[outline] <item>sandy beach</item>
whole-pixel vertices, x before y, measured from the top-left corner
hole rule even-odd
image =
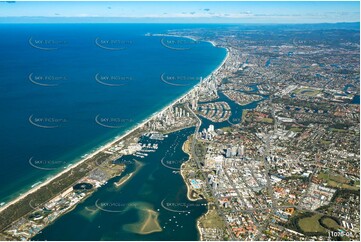
[[[30,194],[31,194],[50,183],[55,179],[59,177],[74,168],[78,166],[89,159],[93,158],[96,155],[106,150],[116,143],[120,142],[123,139],[136,130],[141,128],[158,115],[162,113],[177,103],[188,95],[194,90],[199,87],[201,83],[199,83],[193,87],[193,88],[183,95],[164,107],[164,108],[150,116],[134,127],[126,131],[118,138],[100,147],[94,151],[86,157],[82,159],[70,166],[65,169],[54,176],[48,179],[39,185],[29,190],[13,200],[0,207],[0,212],[6,209],[11,205],[16,203]],[[229,53],[227,49],[227,55],[219,66],[205,78],[202,80],[206,81],[212,74],[217,72],[227,60]]]
[[[10,206],[11,205],[19,201],[24,198],[28,195],[38,190],[42,187],[47,185],[57,178],[74,168],[78,166],[87,160],[94,157],[97,154],[101,152],[106,150],[116,143],[117,143],[136,130],[142,127],[155,117],[160,113],[161,113],[178,102],[180,100],[184,98],[189,92],[186,93],[186,94],[172,102],[172,103],[163,108],[161,111],[157,112],[150,117],[146,119],[139,124],[127,131],[125,131],[125,133],[115,140],[110,142],[105,145],[100,147],[94,151],[86,157],[80,160],[74,164],[68,167],[54,176],[48,179],[39,185],[31,189],[10,202],[6,203],[3,207],[0,208],[0,212],[4,210]]]
[[[180,173],[187,187],[187,198],[191,201],[196,201],[202,198],[196,199],[194,199],[190,197],[191,189],[187,181],[186,180],[185,175],[183,169],[184,163],[188,163],[191,158],[191,154],[185,151],[184,147],[185,143],[184,143],[182,147],[182,150],[189,155],[189,159],[183,163],[180,169]],[[219,72],[218,71],[224,64],[227,60],[229,56],[229,52],[228,48],[225,48],[227,52],[226,56],[220,65],[210,74],[204,79],[204,81],[208,80],[208,78],[215,73]],[[199,86],[201,84],[197,84],[192,90],[193,90]],[[213,42],[209,41],[213,46],[215,46]]]
[[[133,175],[133,173],[131,173],[129,174],[118,181],[119,182],[114,182],[114,185],[117,187],[119,187],[130,179]]]

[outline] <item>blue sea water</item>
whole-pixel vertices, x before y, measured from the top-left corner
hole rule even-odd
[[[116,177],[100,188],[90,197],[80,204],[72,211],[54,222],[33,238],[33,240],[132,240],[140,241],[198,240],[199,236],[196,226],[196,219],[206,212],[207,204],[206,200],[188,201],[187,196],[187,187],[178,171],[182,162],[188,159],[188,155],[181,150],[184,142],[194,131],[194,127],[172,133],[165,139],[160,142],[144,137],[140,141],[146,144],[159,144],[159,149],[143,159],[135,156],[124,156],[117,161],[128,165],[121,177],[134,171],[134,174],[123,186],[116,188],[113,181],[118,181],[120,177]],[[143,226],[146,218],[143,213],[144,209],[149,209],[158,214],[157,222],[162,230],[144,235],[137,230]],[[137,170],[134,159],[138,160],[142,164]],[[129,231],[129,227],[136,229]]]
[[[0,183],[0,202],[5,202],[17,196],[28,189],[34,184],[44,180],[78,159],[83,155],[113,139],[146,118],[189,90],[196,82],[193,77],[206,76],[221,63],[226,54],[225,49],[213,47],[210,43],[200,42],[182,51],[164,47],[160,41],[166,37],[156,36],[145,36],[146,33],[159,33],[170,29],[185,28],[181,25],[133,24],[0,24],[0,31],[0,110],[1,114],[0,125],[0,152],[1,156]],[[186,77],[189,85],[181,86],[169,85],[161,81],[160,76],[164,73],[168,76]],[[105,126],[99,125],[97,121]]]
[[[354,98],[353,98],[351,103],[354,104],[360,104],[360,95],[355,95]]]

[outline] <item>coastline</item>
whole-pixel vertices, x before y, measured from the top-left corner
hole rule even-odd
[[[89,159],[111,147],[114,144],[119,142],[128,136],[135,131],[143,127],[150,121],[156,117],[161,114],[169,108],[173,106],[183,99],[188,95],[199,87],[202,83],[201,82],[194,85],[191,89],[181,96],[170,103],[164,106],[161,110],[154,113],[129,129],[124,131],[120,136],[116,135],[112,140],[105,144],[99,147],[94,149],[94,151],[89,154],[85,157],[75,162],[71,165],[66,168],[55,175],[50,177],[45,180],[40,184],[30,189],[26,192],[22,194],[0,207],[0,212],[4,211],[12,205],[18,202],[26,197],[31,194],[37,191],[41,188],[47,185],[57,178],[59,177],[80,165]],[[213,74],[218,72],[218,71],[224,64],[228,58],[229,52],[227,48],[225,48],[227,53],[220,65],[202,80],[207,81]],[[186,38],[181,36],[172,36],[177,37]]]
[[[184,148],[184,146],[185,142],[182,147],[182,150],[189,155],[189,159],[182,164],[180,168],[180,173],[187,187],[187,198],[191,201],[195,201],[200,199],[194,199],[190,198],[189,194],[191,189],[190,188],[187,182],[183,173],[183,167],[185,163],[189,162],[189,161],[191,158],[191,154],[185,151]],[[225,47],[220,47],[223,48],[226,50],[226,55],[225,57],[219,66],[204,79],[204,81],[207,81],[212,75],[217,73],[220,68],[224,65],[227,60],[229,56],[229,49]],[[198,87],[201,83],[198,84],[194,86],[191,91]],[[206,42],[210,42],[214,47],[215,45],[215,43],[211,41],[204,41]],[[178,37],[182,37],[182,36],[176,36]],[[189,38],[187,37],[183,37],[184,38]]]
[[[186,180],[184,173],[184,165],[188,162],[190,162],[192,155],[191,157],[191,153],[186,152],[185,148],[184,147],[186,143],[188,140],[187,141],[183,143],[182,150],[189,155],[189,159],[182,164],[180,168],[180,173],[185,184],[186,184],[187,190],[187,199],[191,201],[194,201],[201,200],[201,198],[195,199],[191,198],[190,196],[191,188],[190,188],[188,183]],[[201,230],[200,223],[200,219],[201,219],[208,214],[210,210],[209,209],[207,205],[207,212],[196,219],[196,225],[198,233],[199,239],[197,240],[203,241],[203,236]]]
[[[192,198],[191,199],[190,192],[191,194],[191,189],[187,181],[186,182],[186,178],[184,172],[184,167],[186,163],[190,162],[191,158],[192,158],[191,153],[186,152],[184,148],[185,144],[187,141],[184,144],[183,142],[182,148],[183,152],[184,152],[189,155],[189,159],[183,163],[182,164],[180,168],[180,173],[185,184],[186,184],[187,190],[187,199],[191,201],[194,201],[201,200],[201,198],[196,199]]]
[[[195,37],[189,36],[174,35],[170,34],[154,34],[150,36],[166,37],[184,38],[189,39],[196,42],[199,41],[204,42],[208,42],[214,47],[218,47],[218,46],[214,41],[210,40],[197,40]],[[220,48],[224,48],[227,49],[228,52],[228,48],[222,47]]]
[[[114,182],[114,185],[118,188],[125,183],[133,176],[134,172],[128,174],[117,182]]]
[[[149,36],[165,37],[170,37],[181,38],[185,38],[193,40],[191,41],[196,41],[198,40],[193,37],[189,36],[171,35],[173,34],[153,34]]]
[[[205,217],[207,216],[210,211],[209,207],[207,205],[207,212],[199,217],[197,220],[196,224],[200,239],[200,241],[203,241],[203,236],[201,231],[200,220]]]

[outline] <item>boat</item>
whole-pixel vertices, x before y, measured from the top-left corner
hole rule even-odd
[[[160,133],[152,133],[150,137],[150,139],[155,140],[164,140],[164,137],[169,137],[166,135],[164,135]]]
[[[144,156],[148,156],[148,154],[147,153],[137,152],[136,151],[136,155]]]
[[[146,149],[142,150],[142,152],[155,152],[155,150],[149,149]]]

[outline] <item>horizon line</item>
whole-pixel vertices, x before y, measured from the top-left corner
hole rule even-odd
[[[233,24],[258,25],[260,24],[265,25],[273,25],[292,24],[292,25],[303,24],[360,24],[360,21],[340,21],[334,22],[330,21],[320,22],[271,22],[241,22],[236,19],[227,19],[232,21],[227,22],[221,21],[218,22],[214,21],[202,21],[203,17],[197,18],[193,18],[197,21],[191,22],[184,18],[182,23],[182,18],[171,18],[166,21],[160,21],[165,19],[160,18],[148,17],[103,17],[99,16],[89,17],[53,17],[35,16],[31,17],[27,16],[21,16],[19,17],[0,17],[0,24],[59,24],[64,24],[68,23],[73,24],[75,23],[80,24],[105,24],[103,23],[114,24],[191,24],[222,24],[226,25]],[[138,22],[134,20],[139,20],[145,22]],[[156,22],[150,22],[146,20],[154,21]],[[43,21],[47,20],[51,22]],[[100,22],[95,22],[98,20]],[[103,21],[108,20],[110,21]]]

